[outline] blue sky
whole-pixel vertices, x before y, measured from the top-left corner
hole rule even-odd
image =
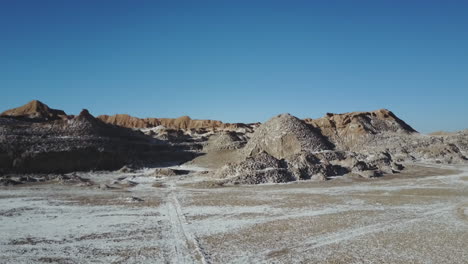
[[[86,107],[93,115],[126,113],[140,117],[175,117],[186,115],[201,119],[216,119],[228,122],[246,122],[263,121],[279,113],[288,112],[299,117],[321,117],[327,112],[363,111],[388,108],[421,132],[468,129],[468,1],[256,1],[83,1],[37,1],[5,0],[0,2],[0,110],[16,107],[36,98],[53,107],[74,115]]]

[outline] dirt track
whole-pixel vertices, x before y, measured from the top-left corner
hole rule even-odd
[[[468,167],[462,167],[411,167],[405,174],[374,180],[339,179],[323,183],[307,182],[253,186],[239,186],[208,188],[199,176],[190,175],[155,179],[144,172],[132,174],[100,173],[80,175],[98,182],[90,187],[56,183],[0,188],[0,263],[271,263],[467,263],[468,255]],[[108,183],[126,176],[139,184],[133,187],[96,188],[102,183]]]

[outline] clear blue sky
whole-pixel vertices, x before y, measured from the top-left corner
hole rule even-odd
[[[87,107],[93,115],[126,113],[140,117],[176,117],[189,114],[192,118],[221,120],[227,122],[245,122],[264,121],[277,113],[288,112],[299,117],[319,117],[328,112],[343,112],[389,108],[419,131],[458,130],[468,127],[468,1],[377,1],[332,1],[221,1],[140,1],[2,0],[0,4],[0,110],[16,107],[36,98],[72,115]]]

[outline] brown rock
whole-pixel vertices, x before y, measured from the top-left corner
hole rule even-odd
[[[33,100],[26,104],[26,105],[8,110],[0,114],[0,116],[5,117],[11,117],[23,119],[30,119],[40,121],[46,121],[62,119],[66,119],[68,117],[64,111],[50,108],[45,104],[37,100]]]
[[[192,119],[188,116],[184,116],[177,118],[139,118],[124,114],[118,114],[113,116],[103,115],[96,117],[103,121],[103,122],[129,128],[148,128],[162,126],[169,129],[184,130],[197,130],[201,129],[216,130],[228,130],[233,131],[239,129],[244,129],[251,131],[254,124],[232,123],[225,123],[215,120],[196,120]]]
[[[377,134],[385,132],[393,132],[409,134],[417,132],[417,131],[400,119],[390,111],[386,109],[382,109],[370,112],[355,112],[340,114],[327,113],[323,118],[315,119],[304,119],[305,122],[321,130],[322,134],[328,137],[337,144],[345,144],[354,140],[362,136]]]

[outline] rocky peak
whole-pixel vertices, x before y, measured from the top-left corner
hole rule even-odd
[[[101,121],[96,118],[92,115],[91,115],[87,109],[83,109],[80,113],[80,114],[72,118],[70,122],[72,126],[75,130],[80,131],[85,134],[88,133],[94,133],[98,131],[99,129],[103,128],[105,124]]]
[[[95,119],[94,116],[91,115],[87,109],[83,109],[80,113],[76,118],[85,119]]]
[[[33,100],[28,103],[20,107],[14,108],[6,111],[0,114],[0,116],[5,117],[10,117],[24,119],[28,119],[38,121],[48,121],[61,119],[65,119],[68,117],[64,111],[50,108],[45,104],[37,100]]]

